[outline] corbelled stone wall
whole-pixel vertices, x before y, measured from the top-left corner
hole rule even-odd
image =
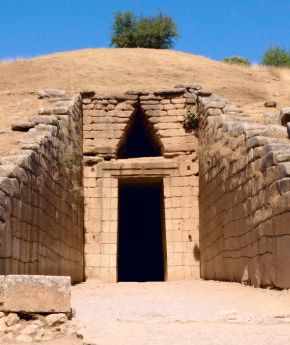
[[[197,85],[190,85],[186,88],[176,88],[172,90],[163,90],[152,93],[146,92],[129,92],[125,94],[107,95],[96,95],[94,91],[82,91],[84,115],[84,156],[96,156],[107,159],[115,158],[119,147],[126,136],[126,129],[129,125],[133,115],[139,106],[152,125],[163,147],[163,154],[167,157],[177,156],[183,154],[189,154],[195,151],[197,144],[197,139],[190,133],[186,133],[183,127],[184,118],[187,114],[190,107],[195,109],[196,99],[195,90],[201,87]]]
[[[82,183],[82,102],[80,96],[66,98],[62,92],[54,92],[40,92],[40,97],[50,97],[51,106],[40,110],[39,115],[26,122],[12,125],[14,130],[28,131],[26,138],[20,144],[20,149],[5,157],[1,157],[0,174],[0,274],[23,274],[66,275],[71,276],[73,282],[83,281],[83,206]]]
[[[188,113],[195,111],[196,103],[196,91],[201,88],[196,85],[188,85],[169,90],[163,90],[152,93],[146,92],[130,92],[120,95],[97,95],[92,91],[82,92],[84,117],[84,184],[85,206],[85,267],[86,277],[99,279],[113,282],[117,280],[118,222],[118,181],[122,179],[143,178],[162,178],[164,186],[165,224],[166,250],[166,279],[170,280],[199,278],[198,191],[198,175],[197,140],[193,132],[187,133],[183,126],[184,120]],[[118,150],[126,140],[130,127],[137,111],[141,111],[148,124],[148,130],[161,147],[161,155],[157,157],[144,157],[125,159],[119,159]]]
[[[200,210],[200,239],[201,261],[201,276],[206,279],[225,280],[243,282],[257,286],[274,286],[282,288],[290,288],[290,230],[289,226],[290,214],[290,147],[287,137],[286,128],[278,125],[261,125],[252,122],[238,109],[225,100],[209,94],[198,96],[198,111],[200,119],[199,134],[200,192],[199,202]]]

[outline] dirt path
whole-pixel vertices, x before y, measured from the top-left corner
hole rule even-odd
[[[75,337],[61,337],[59,338],[51,341],[35,342],[28,342],[30,343],[24,342],[8,342],[2,343],[1,341],[1,345],[82,345],[83,343],[83,342]]]
[[[259,344],[284,345],[290,343],[290,293],[286,291],[277,291],[258,289],[233,283],[224,283],[208,281],[170,282],[164,283],[131,283],[105,284],[93,281],[73,287],[73,306],[76,310],[76,315],[81,324],[85,344],[110,345],[166,345],[170,344],[183,345],[202,344],[211,345]]]

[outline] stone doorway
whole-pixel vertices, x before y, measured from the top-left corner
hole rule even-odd
[[[194,111],[195,100],[187,97],[192,95],[184,89],[176,89],[152,94],[139,92],[112,96],[89,94],[83,102],[84,122],[84,183],[85,205],[85,278],[96,278],[105,282],[132,281],[167,281],[199,278],[200,273],[199,257],[195,254],[199,252],[198,206],[198,178],[197,139],[191,132],[186,132],[183,126],[184,117],[190,112]],[[151,198],[158,200],[157,208],[159,216],[153,217],[158,225],[143,227],[157,229],[155,239],[151,233],[145,233],[149,237],[144,239],[140,234],[144,222],[151,219],[146,214],[155,214],[149,210],[154,201],[141,202],[147,198],[141,196],[137,202],[123,201],[123,194],[137,193],[136,184],[145,186],[140,193],[156,188],[160,190]],[[144,263],[135,254],[140,254],[144,250]],[[122,211],[122,205],[128,204],[128,210]],[[126,228],[131,229],[132,234],[126,235]],[[125,217],[125,224],[122,228],[121,218]],[[129,246],[136,234],[135,243]],[[125,247],[121,242],[124,234]],[[129,214],[126,227],[126,212]],[[149,262],[153,256],[154,265]],[[154,244],[158,248],[154,254]],[[150,271],[146,273],[146,263]],[[137,213],[144,209],[145,214]]]
[[[147,181],[143,179],[119,179],[119,186],[118,197],[119,203],[118,210],[119,214],[118,235],[118,252],[117,259],[118,281],[135,281],[139,282],[146,281],[164,281],[166,273],[166,244],[164,226],[164,202],[163,183],[162,179],[148,179]]]

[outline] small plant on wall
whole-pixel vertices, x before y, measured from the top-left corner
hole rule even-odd
[[[193,109],[189,109],[188,113],[185,115],[183,123],[183,126],[186,132],[191,132],[196,129],[198,128],[198,115]]]
[[[70,170],[74,170],[79,168],[79,158],[80,154],[78,149],[74,147],[74,148],[69,149],[67,152],[62,154],[59,158],[59,162],[65,167]]]

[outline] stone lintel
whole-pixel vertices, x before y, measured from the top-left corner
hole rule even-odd
[[[97,147],[89,148],[84,150],[84,156],[95,156],[99,154],[114,154],[115,150],[115,148],[110,146],[102,146],[104,147],[99,146]]]
[[[128,90],[130,91],[126,91],[125,94],[126,95],[132,95],[143,96],[147,96],[149,95],[149,91],[143,90]]]
[[[142,158],[141,160],[140,158],[134,159],[120,159],[115,162],[105,162],[99,163],[99,167],[105,170],[117,170],[138,169],[177,169],[178,167],[178,162],[176,161],[168,161],[170,160],[163,158],[165,157],[158,157],[158,159],[150,157],[150,159]]]

